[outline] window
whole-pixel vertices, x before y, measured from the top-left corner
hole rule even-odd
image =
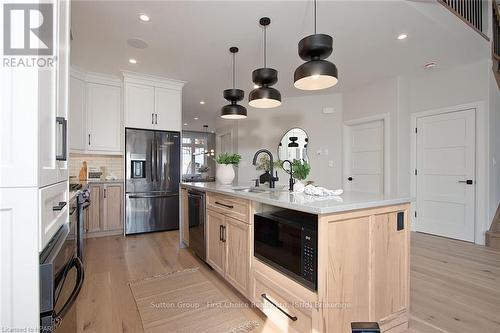
[[[203,177],[214,177],[215,171],[215,164],[214,160],[215,156],[215,152],[214,148],[215,142],[215,135],[211,133],[199,132],[183,131],[182,146],[182,171],[183,179],[201,178],[203,173]],[[203,166],[208,167],[208,172],[200,172],[199,168]]]

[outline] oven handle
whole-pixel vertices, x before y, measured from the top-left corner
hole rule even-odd
[[[269,299],[265,293],[264,293],[260,295],[284,314],[290,319],[293,321],[297,321],[298,318],[296,316],[292,316],[282,309],[272,301]]]
[[[59,312],[53,315],[56,327],[57,328],[60,324],[62,322],[62,318],[67,312],[76,300],[81,290],[84,280],[84,270],[83,265],[79,257],[74,257],[71,262],[68,271],[74,266],[77,270],[77,282],[71,294]]]

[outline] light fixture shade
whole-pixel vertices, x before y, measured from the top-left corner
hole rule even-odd
[[[259,88],[252,90],[249,95],[249,105],[256,108],[272,108],[281,105],[281,94],[277,89],[270,87],[263,86]]]
[[[304,90],[319,90],[331,87],[338,83],[338,71],[336,65],[324,59],[331,55],[332,51],[333,38],[325,34],[316,34],[307,36],[300,40],[298,47],[298,55],[306,62],[296,69],[294,75],[294,86],[299,89]]]
[[[221,118],[226,119],[233,119],[231,120],[243,119],[247,118],[247,110],[244,106],[237,104],[230,104],[223,106],[221,109]]]
[[[312,60],[303,64],[296,69],[294,75],[294,86],[299,89],[304,90],[319,90],[331,87],[338,83],[338,74],[337,67],[332,63],[325,60]]]
[[[247,109],[240,105],[236,103],[244,98],[244,91],[240,89],[235,89],[235,55],[238,51],[238,47],[230,47],[229,51],[233,54],[233,68],[232,72],[233,76],[233,88],[229,89],[225,89],[223,92],[223,97],[231,103],[231,104],[226,105],[221,108],[221,118],[226,119],[243,119],[247,118]]]

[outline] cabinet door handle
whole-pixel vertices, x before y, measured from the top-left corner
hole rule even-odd
[[[63,117],[56,117],[56,121],[57,125],[61,126],[61,144],[62,146],[60,155],[56,154],[56,160],[61,161],[66,161],[67,159],[67,120]]]
[[[293,321],[297,321],[298,318],[296,316],[292,316],[282,309],[279,306],[269,299],[265,293],[261,294],[262,297],[274,306],[280,311],[284,314],[290,319]]]
[[[215,204],[231,209],[235,208],[233,207],[235,206],[226,204],[216,201]]]
[[[223,226],[221,224],[219,227],[219,240],[222,241],[222,230]]]
[[[91,143],[91,135],[89,132],[88,137],[88,144],[90,147]]]
[[[222,226],[222,242],[226,242],[226,226]]]
[[[154,124],[154,113],[152,113],[151,123]]]
[[[464,183],[468,185],[473,185],[473,180],[461,180],[457,181],[460,183]]]
[[[155,114],[155,124],[158,124],[157,119],[158,121],[158,114]]]
[[[103,191],[103,197],[106,198],[106,188],[104,188]]]
[[[57,206],[53,206],[53,211],[61,211],[67,204],[67,202],[59,202]]]

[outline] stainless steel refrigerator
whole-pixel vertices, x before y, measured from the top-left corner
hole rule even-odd
[[[125,234],[130,234],[179,229],[179,192],[180,170],[180,132],[172,132],[134,129],[126,128],[125,133],[125,161],[126,165],[125,200],[125,209],[126,217]]]

